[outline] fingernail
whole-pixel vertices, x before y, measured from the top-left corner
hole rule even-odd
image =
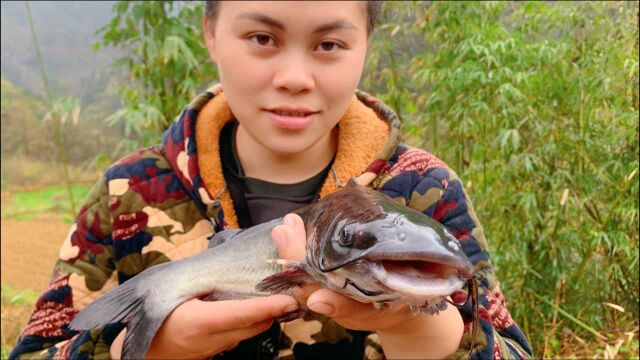
[[[288,304],[283,310],[284,313],[289,313],[294,311],[298,309],[299,307],[298,303],[290,303],[292,304]]]
[[[309,309],[314,312],[319,314],[326,315],[332,315],[335,310],[334,306],[331,305],[326,303],[321,302],[317,302],[315,303],[309,304]]]

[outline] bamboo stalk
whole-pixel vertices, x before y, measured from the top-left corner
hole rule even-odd
[[[65,185],[70,203],[71,217],[75,219],[76,213],[76,208],[71,186],[71,184],[68,167],[68,160],[65,149],[61,126],[59,122],[58,114],[53,113],[53,101],[51,92],[45,69],[37,35],[33,21],[29,2],[25,1],[29,24],[30,26],[38,59],[39,66],[45,92],[49,106],[52,112],[52,122],[54,129],[54,137],[59,153],[59,159],[62,165],[62,172]]]
[[[525,289],[528,292],[537,299],[557,310],[557,312],[564,316],[579,326],[586,330],[590,332],[599,339],[605,341],[608,339],[590,326],[575,317],[563,309],[556,305],[550,301],[535,293],[529,289]]]

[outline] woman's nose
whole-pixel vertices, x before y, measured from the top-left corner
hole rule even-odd
[[[298,54],[292,53],[281,59],[277,65],[277,69],[274,75],[273,81],[273,85],[276,89],[286,91],[292,93],[298,93],[311,90],[315,87],[315,80],[310,65],[310,60],[305,58],[304,54]]]

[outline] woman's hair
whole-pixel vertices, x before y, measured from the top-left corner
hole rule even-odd
[[[382,1],[366,1],[367,5],[366,7],[368,19],[367,26],[367,34],[369,35],[372,33],[379,16],[381,9]],[[219,8],[220,0],[205,0],[205,15],[210,21],[215,22]]]

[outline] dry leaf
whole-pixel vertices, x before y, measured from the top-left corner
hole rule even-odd
[[[569,194],[569,189],[567,188],[566,187],[563,193],[561,198],[560,205],[563,206],[566,202],[568,198]]]
[[[400,29],[400,25],[397,25],[392,31],[390,35],[390,36],[394,36]]]
[[[622,306],[606,302],[603,302],[603,304],[608,306],[620,312],[625,312],[625,310]]]

